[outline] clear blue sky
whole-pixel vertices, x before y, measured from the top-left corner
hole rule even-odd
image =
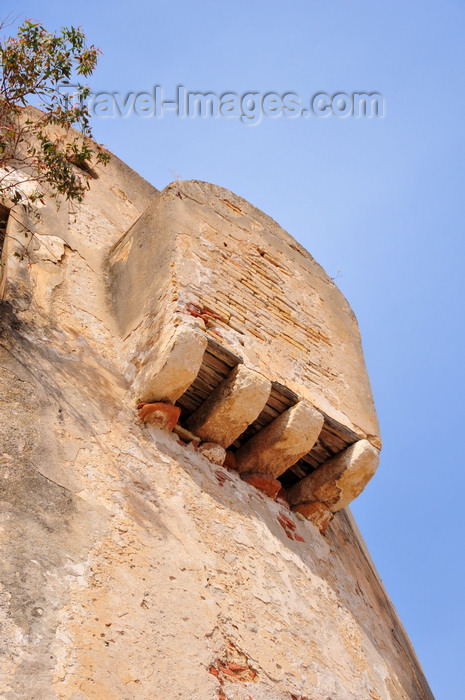
[[[297,93],[304,99],[318,92],[381,92],[387,108],[384,119],[316,119],[266,118],[253,127],[234,119],[180,119],[168,114],[161,119],[94,119],[94,136],[160,189],[178,173],[181,179],[202,179],[227,187],[270,214],[314,255],[332,277],[342,270],[337,282],[357,314],[385,444],[378,474],[352,508],[387,589],[410,636],[437,700],[463,699],[464,611],[464,528],[462,495],[465,485],[462,444],[464,387],[464,254],[465,4],[459,0],[390,0],[324,0],[200,2],[92,2],[66,3],[43,0],[4,7],[15,15],[38,18],[50,30],[68,24],[82,25],[89,39],[105,52],[91,84],[96,91],[151,91],[155,84],[164,86],[167,98],[179,82],[192,91]]]

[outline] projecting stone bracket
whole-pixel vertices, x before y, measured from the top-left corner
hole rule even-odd
[[[207,339],[204,334],[187,326],[180,326],[162,349],[154,348],[155,358],[147,362],[137,376],[134,387],[137,398],[142,402],[161,402],[174,403],[186,390],[195,379],[200,369],[204,352],[207,345]]]
[[[324,464],[314,472],[290,488],[287,495],[292,508],[315,522],[324,530],[333,514],[347,506],[360,494],[374,474],[378,465],[379,457],[378,451],[365,439],[358,441],[341,453]]]
[[[311,450],[319,435],[324,421],[322,414],[306,401],[301,401],[283,413],[242,446],[236,453],[237,468],[240,474],[255,473],[267,474],[273,478],[280,476],[291,466]]]
[[[269,396],[271,388],[271,382],[263,376],[241,364],[236,366],[230,373],[217,387],[206,401],[187,420],[186,424],[187,428],[206,441],[215,442],[226,448],[232,444],[258,416],[264,407]]]

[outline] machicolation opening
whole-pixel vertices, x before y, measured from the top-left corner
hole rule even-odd
[[[181,424],[185,422],[211,395],[213,391],[229,374],[232,369],[243,362],[242,358],[229,351],[213,339],[209,338],[200,369],[194,381],[175,404],[181,408]],[[284,488],[288,488],[312,472],[325,462],[359,440],[359,436],[348,428],[338,423],[323,413],[324,423],[317,441],[308,454],[301,458],[283,474],[278,477]],[[234,452],[282,413],[297,403],[299,398],[294,392],[275,380],[271,386],[271,391],[264,407],[258,416],[234,442],[228,449]]]

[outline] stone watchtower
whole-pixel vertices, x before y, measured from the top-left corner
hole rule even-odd
[[[46,203],[38,223],[21,204],[4,213],[7,234],[2,267],[2,501],[3,572],[2,577],[2,683],[5,698],[117,698],[213,700],[343,700],[432,698],[414,653],[371,562],[348,508],[376,471],[381,440],[355,318],[341,292],[312,257],[270,218],[227,190],[201,182],[175,182],[159,193],[113,156],[108,168],[95,171],[87,198],[78,208]]]

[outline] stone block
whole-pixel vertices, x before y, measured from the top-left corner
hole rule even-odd
[[[321,534],[325,534],[326,530],[334,515],[332,511],[323,503],[318,501],[302,504],[293,507],[293,511],[302,515],[316,526],[320,530]]]
[[[274,500],[277,496],[281,489],[281,483],[277,480],[263,474],[246,474],[243,478],[243,480],[261,491]]]
[[[305,401],[301,401],[281,414],[235,452],[239,474],[254,473],[264,473],[275,478],[279,476],[311,450],[317,439],[324,422],[323,416],[312,405]]]
[[[156,403],[144,403],[139,405],[138,410],[139,417],[141,421],[171,432],[175,428],[181,412],[181,409],[173,405],[159,402]]]
[[[203,442],[198,449],[199,452],[208,459],[215,464],[222,466],[225,460],[226,452],[224,448],[220,445],[216,443],[210,442]]]
[[[173,403],[181,396],[195,379],[199,371],[207,343],[207,339],[203,333],[187,326],[180,326],[167,344],[153,361],[149,361],[143,368],[135,381],[134,390],[141,401],[151,402],[158,401]]]
[[[304,504],[313,501],[323,502],[332,512],[336,512],[345,507],[360,494],[375,472],[379,461],[379,452],[366,440],[360,440],[321,466],[315,471],[289,489],[288,496],[292,505]]]
[[[216,442],[226,448],[233,443],[258,416],[265,405],[271,391],[271,382],[260,374],[241,364],[235,367],[213,392],[207,400],[189,418],[186,423],[187,428],[206,440]]]

